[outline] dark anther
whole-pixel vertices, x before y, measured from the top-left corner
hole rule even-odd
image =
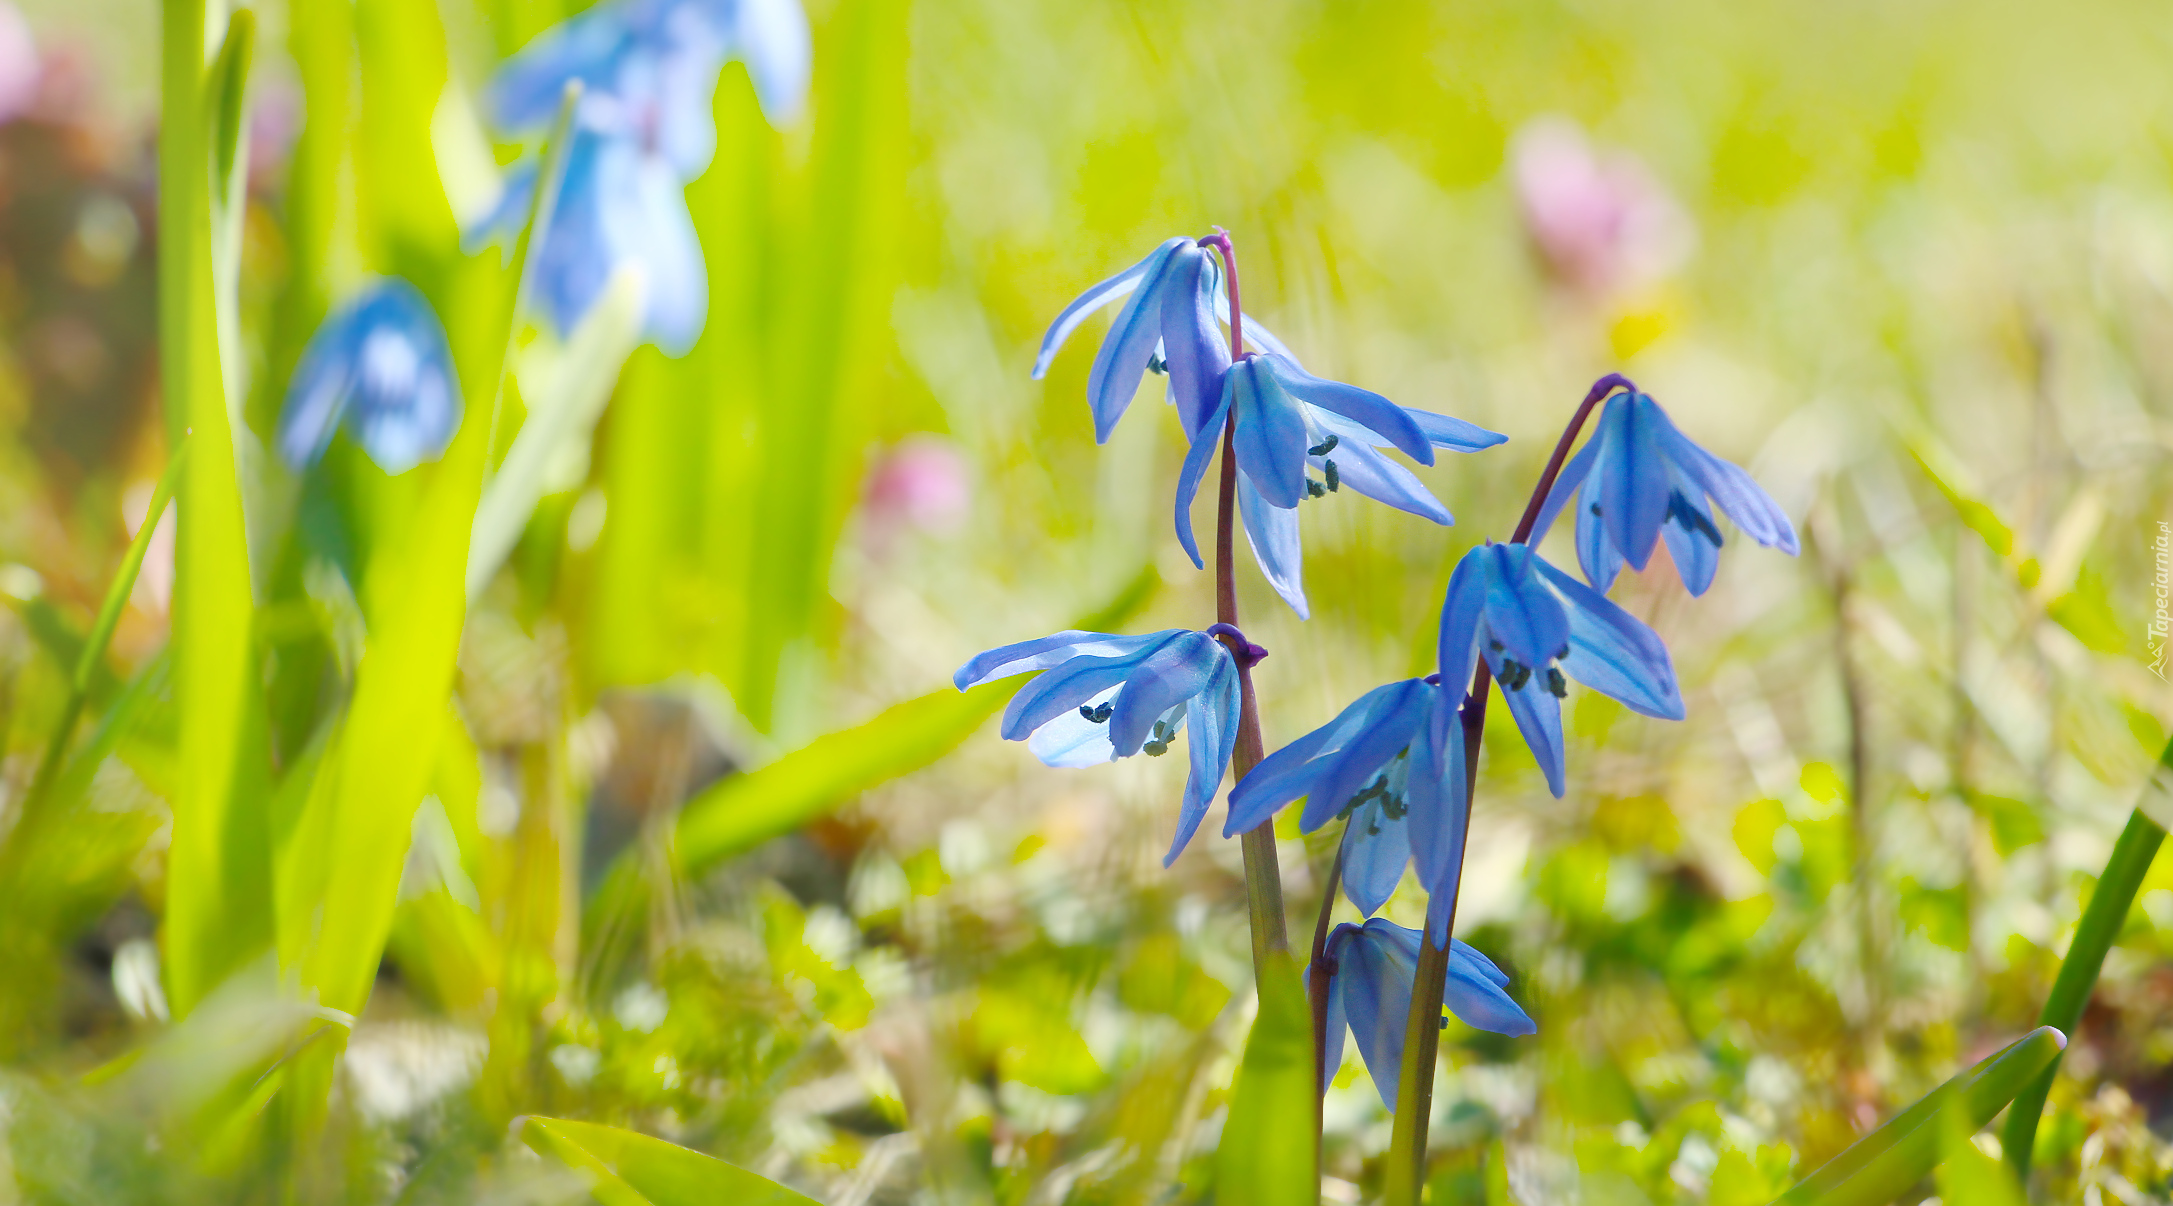
[[[1517,660],[1503,658],[1499,676],[1504,687],[1509,690],[1518,690],[1531,678],[1531,669]]]
[[[1107,721],[1113,713],[1113,704],[1106,702],[1098,706],[1083,705],[1079,708],[1079,712],[1083,719],[1091,723],[1099,724]]]
[[[1545,669],[1545,685],[1548,692],[1558,698],[1566,698],[1566,681],[1562,672],[1556,667],[1550,666]]]
[[[1710,518],[1683,496],[1679,490],[1670,493],[1668,510],[1666,518],[1675,522],[1687,531],[1704,536],[1716,548],[1722,545],[1721,534]]]
[[[1151,355],[1147,365],[1148,371],[1158,375],[1166,375],[1168,371],[1167,361],[1159,355]]]
[[[1560,647],[1554,655],[1554,659],[1558,661],[1565,659],[1570,655],[1570,647],[1566,644]]]
[[[1600,503],[1595,502],[1591,504],[1589,509],[1591,514],[1596,517],[1602,516],[1602,508]]]
[[[1168,742],[1163,740],[1148,740],[1142,747],[1143,752],[1150,756],[1160,756],[1168,752],[1169,746]]]
[[[1338,468],[1333,460],[1324,460],[1324,469],[1327,491],[1336,492],[1339,488],[1340,477]]]
[[[1339,437],[1331,433],[1321,444],[1307,449],[1308,456],[1324,456],[1336,448],[1339,443]]]
[[[1408,806],[1403,796],[1399,794],[1383,794],[1382,801],[1381,813],[1390,820],[1403,820],[1408,814]]]
[[[1439,1019],[1439,1029],[1446,1030],[1448,1018],[1445,1015]]]
[[[1328,489],[1318,480],[1307,478],[1305,488],[1307,498],[1319,498],[1324,496]]]
[[[1498,652],[1503,651],[1505,647],[1502,641],[1498,639],[1490,639],[1488,644],[1491,651]]]

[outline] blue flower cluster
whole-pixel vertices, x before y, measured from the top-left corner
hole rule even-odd
[[[1567,787],[1560,706],[1572,680],[1656,719],[1682,719],[1685,709],[1667,647],[1649,627],[1604,596],[1625,564],[1643,570],[1661,539],[1693,595],[1710,587],[1722,541],[1716,510],[1756,542],[1795,553],[1798,542],[1786,516],[1746,473],[1691,443],[1651,398],[1629,386],[1606,400],[1591,437],[1544,496],[1529,540],[1473,547],[1454,569],[1441,610],[1436,673],[1374,688],[1326,724],[1266,757],[1231,789],[1224,837],[1249,832],[1298,799],[1305,833],[1342,817],[1343,892],[1370,921],[1337,927],[1320,956],[1330,972],[1324,1072],[1335,1068],[1347,1025],[1391,1110],[1422,934],[1373,917],[1413,866],[1429,900],[1425,940],[1449,953],[1447,1006],[1472,1025],[1504,1034],[1532,1034],[1535,1024],[1506,994],[1507,976],[1450,932],[1467,835],[1476,752],[1466,728],[1483,717],[1469,691],[1497,687],[1554,795]],[[1431,465],[1436,448],[1472,452],[1503,442],[1501,435],[1308,373],[1280,340],[1248,317],[1241,322],[1249,350],[1234,360],[1221,332],[1231,312],[1211,240],[1174,239],[1076,299],[1047,331],[1033,370],[1038,379],[1090,312],[1122,302],[1088,377],[1097,440],[1107,441],[1146,372],[1161,372],[1191,445],[1177,483],[1175,526],[1184,551],[1201,564],[1188,513],[1225,433],[1245,528],[1263,573],[1302,618],[1306,614],[1296,513],[1302,503],[1349,485],[1366,496],[1446,525],[1452,517],[1384,448]],[[960,688],[1027,671],[1047,671],[1014,697],[1002,731],[1054,766],[1079,766],[1140,752],[1159,753],[1188,719],[1193,727],[1192,765],[1170,861],[1187,845],[1219,787],[1238,725],[1238,666],[1212,630],[1129,638],[1072,631],[973,658],[955,677]],[[1573,499],[1582,581],[1544,560],[1534,546]]]
[[[293,469],[307,469],[321,458],[337,430],[344,426],[383,471],[396,475],[440,455],[458,427],[464,409],[445,332],[430,304],[406,280],[392,279],[375,284],[332,315],[313,335],[291,378],[275,438],[280,455]]]

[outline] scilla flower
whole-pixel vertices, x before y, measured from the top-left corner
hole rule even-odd
[[[391,279],[376,285],[330,317],[313,335],[291,379],[276,433],[278,450],[291,467],[303,470],[318,461],[342,422],[379,468],[394,476],[441,454],[460,424],[462,401],[444,330],[427,301],[405,280]]]
[[[1337,491],[1345,484],[1370,498],[1448,526],[1454,519],[1414,475],[1378,450],[1392,446],[1421,464],[1432,465],[1435,447],[1469,453],[1503,443],[1506,437],[1455,418],[1400,406],[1368,390],[1312,376],[1286,353],[1248,355],[1225,371],[1221,396],[1194,438],[1179,477],[1174,516],[1180,543],[1198,566],[1204,566],[1191,526],[1191,505],[1217,447],[1223,422],[1235,414],[1233,440],[1238,462],[1238,499],[1248,538],[1266,578],[1302,618],[1310,614],[1303,586],[1296,508],[1305,499]]]
[[[1309,833],[1337,817],[1347,817],[1343,853],[1343,885],[1348,898],[1365,914],[1376,912],[1394,891],[1415,852],[1422,882],[1435,895],[1451,892],[1462,861],[1464,818],[1447,783],[1452,774],[1460,784],[1464,770],[1464,733],[1453,717],[1463,691],[1445,689],[1436,676],[1387,684],[1363,695],[1327,724],[1269,755],[1231,790],[1225,836],[1246,832],[1298,798],[1308,800],[1300,819],[1300,830]]]
[[[1212,253],[1190,238],[1169,238],[1140,262],[1089,289],[1061,312],[1045,334],[1031,377],[1040,380],[1064,342],[1094,311],[1127,298],[1100,347],[1089,376],[1088,394],[1098,442],[1106,442],[1136,393],[1142,375],[1152,368],[1168,375],[1170,395],[1188,435],[1198,432],[1213,410],[1222,389],[1221,377],[1231,358],[1218,322],[1219,265]],[[1265,335],[1248,324],[1248,334]]]
[[[1564,467],[1547,499],[1531,541],[1536,544],[1571,497],[1577,498],[1575,534],[1579,561],[1587,580],[1602,592],[1610,588],[1625,562],[1642,572],[1663,536],[1683,584],[1694,595],[1702,594],[1712,583],[1723,538],[1712,513],[1715,506],[1755,542],[1795,555],[1800,548],[1788,517],[1744,470],[1705,451],[1681,433],[1659,405],[1647,395],[1629,390],[1609,398],[1591,439]]]
[[[1385,1106],[1394,1112],[1421,934],[1377,917],[1361,925],[1339,924],[1325,945],[1324,956],[1332,970],[1327,999],[1325,1041],[1322,1052],[1323,1085],[1341,1063],[1346,1028],[1350,1031]],[[1458,939],[1451,945],[1444,996],[1447,1010],[1474,1028],[1511,1036],[1536,1034],[1536,1024],[1505,991],[1508,977],[1480,952]]]
[[[1564,793],[1564,763],[1559,704],[1566,691],[1565,674],[1647,716],[1681,720],[1684,710],[1668,651],[1653,630],[1591,587],[1547,563],[1525,544],[1488,544],[1468,551],[1453,573],[1444,604],[1439,639],[1440,673],[1447,684],[1470,680],[1476,659],[1483,656],[1555,797]],[[1465,784],[1461,774],[1448,777],[1457,816],[1463,813]]]
[[[958,690],[1022,673],[1046,671],[1021,688],[1006,708],[1000,733],[1007,740],[1023,740],[1046,765],[1081,767],[1139,754],[1162,755],[1189,724],[1190,769],[1177,834],[1164,864],[1172,863],[1194,834],[1217,790],[1234,748],[1240,707],[1237,668],[1229,648],[1209,632],[1178,629],[1134,637],[1071,631],[987,651],[971,659],[953,675]],[[1255,661],[1266,652],[1246,646]]]

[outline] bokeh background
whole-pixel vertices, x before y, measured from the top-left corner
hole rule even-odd
[[[2084,900],[2173,720],[2157,612],[2173,471],[2173,25],[2143,2],[1731,5],[1718,2],[809,0],[816,78],[804,113],[773,130],[736,63],[717,89],[718,157],[687,190],[711,274],[706,334],[683,359],[641,348],[463,627],[450,714],[414,827],[389,943],[310,1140],[207,1114],[200,1085],[250,1077],[247,1004],[174,1018],[163,928],[179,717],[163,678],[174,572],[171,536],[156,539],[93,695],[84,780],[67,824],[29,849],[12,813],[57,719],[73,655],[169,452],[156,371],[153,188],[159,12],[146,0],[19,0],[0,29],[0,730],[6,744],[0,943],[0,1201],[571,1202],[582,1186],[507,1136],[514,1115],[546,1112],[636,1127],[738,1162],[834,1204],[1203,1201],[1252,992],[1237,847],[1209,835],[1164,870],[1182,771],[1174,758],[1052,772],[985,723],[995,703],[949,695],[949,672],[974,651],[1101,617],[1133,630],[1207,623],[1213,594],[1170,537],[1182,433],[1152,381],[1108,447],[1093,445],[1083,344],[1027,379],[1043,324],[1076,293],[1176,233],[1233,232],[1248,306],[1320,372],[1508,433],[1507,447],[1417,471],[1459,518],[1449,529],[1341,494],[1304,507],[1312,620],[1300,623],[1240,558],[1269,746],[1297,737],[1378,682],[1426,670],[1447,570],[1466,547],[1507,533],[1563,420],[1595,376],[1627,371],[1704,444],[1750,468],[1805,535],[1797,560],[1732,539],[1714,590],[1692,601],[1662,563],[1614,593],[1671,643],[1690,715],[1664,725],[1572,687],[1569,793],[1555,800],[1507,726],[1487,741],[1459,932],[1507,968],[1540,1033],[1515,1041],[1450,1027],[1436,1102],[1433,1202],[1760,1204],[1892,1111],[2032,1024]],[[457,234],[518,148],[483,131],[473,98],[501,59],[581,5],[547,0],[324,0],[259,6],[240,305],[246,424],[267,437],[298,349],[330,305],[379,272],[417,279],[462,342],[464,283],[499,262]],[[2045,1202],[2166,1202],[2173,1170],[2173,863],[2160,859],[2109,962],[2042,1125],[2034,1192]],[[293,488],[257,614],[273,774],[301,763],[352,687],[371,596],[310,516],[334,515],[362,545],[404,488],[339,445],[321,496]],[[1369,1200],[1390,1124],[1353,1050],[1327,1098],[1326,1198]],[[1295,926],[1307,932],[1332,849],[1286,829],[1281,854]],[[228,962],[245,969],[262,946],[240,926]],[[1387,911],[1416,925],[1416,884]]]

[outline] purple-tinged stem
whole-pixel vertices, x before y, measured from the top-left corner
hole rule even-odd
[[[1384,1198],[1390,1206],[1417,1206],[1425,1178],[1427,1147],[1448,956],[1447,949],[1434,947],[1430,923],[1417,966],[1411,1008],[1408,1018]],[[1569,421],[1533,491],[1510,542],[1527,542],[1573,444],[1592,411],[1618,388],[1636,389],[1622,374],[1610,373],[1595,383]],[[1459,716],[1465,739],[1465,832],[1469,832],[1471,802],[1475,799],[1478,761],[1492,679],[1489,666],[1481,657]],[[1445,906],[1448,930],[1452,937],[1461,879],[1460,870]]]

